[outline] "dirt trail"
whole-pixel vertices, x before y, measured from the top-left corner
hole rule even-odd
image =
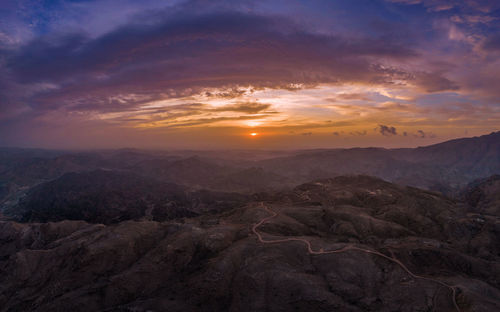
[[[264,240],[261,233],[256,230],[262,225],[279,215],[261,202],[259,205],[272,215],[264,218],[257,223],[253,225],[252,230],[260,242],[266,244],[283,243],[293,241],[298,241],[304,243],[306,246],[309,254],[318,255],[340,253],[352,250],[358,251],[375,255],[382,257],[398,265],[411,276],[416,279],[421,279],[434,282],[450,289],[452,293],[452,299],[455,309],[459,312],[461,311],[456,301],[456,286],[450,285],[442,281],[435,279],[415,274],[408,269],[402,262],[392,256],[392,257],[386,255],[377,251],[358,247],[351,244],[349,244],[342,248],[334,250],[326,250],[321,249],[318,251],[313,250],[311,244],[308,240],[302,238],[290,237],[282,239],[268,240]]]

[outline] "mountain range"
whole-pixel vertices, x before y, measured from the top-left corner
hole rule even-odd
[[[0,311],[367,311],[497,311],[500,303],[500,131],[485,136],[455,140],[416,149],[367,148],[295,151],[150,151],[129,149],[77,152],[2,148],[0,155]]]

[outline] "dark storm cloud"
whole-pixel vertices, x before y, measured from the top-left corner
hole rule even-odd
[[[378,129],[379,133],[385,136],[392,136],[397,135],[397,131],[395,127],[391,126],[383,125],[379,125]]]

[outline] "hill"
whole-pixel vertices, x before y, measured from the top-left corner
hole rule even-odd
[[[214,214],[203,214],[196,217],[162,222],[148,221],[126,221],[111,225],[92,224],[82,221],[67,221],[43,223],[19,223],[0,220],[0,305],[3,310],[44,311],[66,310],[81,311],[264,311],[494,311],[500,304],[500,270],[498,238],[498,217],[468,212],[467,206],[436,193],[397,185],[376,178],[364,176],[342,176],[334,178],[312,181],[285,192],[271,193],[248,201],[245,205]]]
[[[30,189],[25,197],[16,205],[6,210],[5,213],[22,222],[42,222],[68,220],[82,220],[93,223],[102,223],[107,224],[120,222],[126,220],[138,220],[142,218],[159,221],[182,217],[192,217],[202,212],[215,211],[220,211],[228,207],[234,207],[239,205],[247,199],[244,195],[204,191],[191,191],[186,187],[145,178],[134,174],[104,170],[96,170],[80,173],[67,173],[54,180],[40,184]]]
[[[463,194],[463,199],[471,206],[473,211],[484,214],[500,216],[500,175],[494,175],[484,179],[479,179],[469,184]]]

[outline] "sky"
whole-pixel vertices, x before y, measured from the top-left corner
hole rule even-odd
[[[380,146],[389,148],[422,146],[460,137],[467,137],[500,131],[500,0],[263,0],[259,1],[215,0],[122,0],[45,0],[0,0],[0,146],[59,148],[118,148],[123,147],[189,149],[288,149]]]

